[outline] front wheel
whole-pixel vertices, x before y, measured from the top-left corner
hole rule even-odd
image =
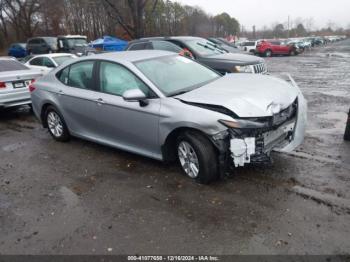
[[[54,139],[61,142],[65,142],[69,140],[70,137],[69,132],[63,118],[59,112],[53,107],[49,106],[46,111],[45,118],[46,123],[49,132]]]
[[[295,56],[296,55],[296,51],[295,50],[291,50],[289,54],[291,56]]]
[[[218,171],[218,157],[215,149],[211,142],[207,138],[202,135],[198,133],[190,132],[186,132],[179,136],[177,140],[177,153],[179,162],[185,174],[189,177],[193,179],[197,182],[203,184],[208,184],[218,179],[219,176]]]

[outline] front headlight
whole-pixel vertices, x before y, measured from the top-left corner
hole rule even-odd
[[[248,66],[235,66],[232,71],[234,73],[253,73],[253,69],[252,66],[246,65]]]
[[[236,120],[232,121],[226,120],[219,120],[219,122],[227,127],[231,128],[244,129],[257,128],[261,128],[266,127],[266,123],[264,123],[256,122],[248,120]]]

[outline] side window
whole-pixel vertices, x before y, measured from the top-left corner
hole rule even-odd
[[[68,85],[74,87],[85,89],[93,89],[93,73],[94,61],[83,61],[85,62],[81,62],[71,65],[70,68],[69,76]]]
[[[30,65],[39,66],[43,66],[43,59],[42,57],[38,57],[33,59],[29,62]]]
[[[183,50],[174,44],[164,41],[155,41],[153,42],[152,42],[154,49],[159,50],[168,51],[176,53],[179,53]]]
[[[151,97],[151,92],[147,86],[132,73],[127,69],[120,65],[108,62],[101,62],[100,67],[100,91],[119,96],[122,96],[125,91],[133,89],[139,89],[144,92],[146,96]]]
[[[43,57],[43,66],[45,66],[51,68],[55,68],[55,66],[51,59],[47,58],[48,57]]]
[[[70,68],[69,66],[67,67],[61,71],[56,75],[60,82],[61,82],[66,85],[68,85],[69,76],[69,72]]]

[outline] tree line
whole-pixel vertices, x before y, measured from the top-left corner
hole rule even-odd
[[[17,41],[24,42],[31,37],[40,35],[51,36],[66,34],[78,34],[85,35],[91,40],[107,35],[114,35],[128,40],[148,36],[190,35],[199,36],[217,36],[224,37],[230,35],[238,35],[241,26],[238,21],[226,13],[215,16],[210,15],[201,8],[182,4],[175,1],[165,0],[0,0],[0,48]]]

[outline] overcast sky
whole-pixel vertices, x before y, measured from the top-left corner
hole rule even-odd
[[[224,12],[228,13],[232,16],[237,18],[241,24],[243,24],[246,29],[250,30],[253,25],[257,25],[257,29],[261,29],[265,25],[269,27],[274,23],[279,21],[287,23],[289,14],[292,21],[301,20],[298,18],[313,18],[314,22],[314,27],[318,28],[327,26],[330,22],[345,28],[350,27],[350,0],[175,0],[184,4],[200,6],[207,12],[214,15]]]

